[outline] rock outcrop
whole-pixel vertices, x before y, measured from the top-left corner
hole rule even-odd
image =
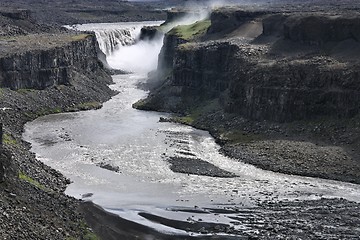
[[[360,18],[355,16],[356,17],[344,17],[338,16],[334,17],[320,16],[310,16],[298,17],[289,17],[284,25],[284,37],[293,41],[299,41],[311,44],[315,44],[319,45],[328,42],[336,42],[343,41],[348,39],[352,39],[359,42],[360,40]]]
[[[211,25],[208,31],[208,34],[220,33],[224,36],[226,34],[231,32],[235,30],[240,26],[244,24],[248,23],[262,17],[269,13],[264,11],[244,11],[240,10],[236,11],[232,10],[221,9],[219,10],[213,11],[210,17]]]
[[[152,26],[144,26],[141,30],[139,39],[142,40],[152,40],[158,36],[160,34],[161,34],[157,28],[158,27]]]
[[[158,69],[161,71],[167,71],[173,67],[174,58],[176,50],[179,45],[187,42],[186,40],[182,39],[175,35],[169,34],[165,34],[163,46],[159,55],[158,64]]]
[[[93,35],[83,35],[80,39],[71,41],[63,46],[60,46],[46,49],[34,50],[16,53],[2,57],[0,57],[0,87],[7,87],[15,90],[23,88],[26,89],[44,89],[56,85],[69,85],[73,79],[75,74],[74,72],[80,71],[86,73],[96,72],[99,68],[99,64],[97,59],[96,40]],[[73,39],[77,39],[75,35]]]

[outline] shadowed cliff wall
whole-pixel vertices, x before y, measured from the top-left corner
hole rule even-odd
[[[69,85],[73,79],[74,72],[92,73],[98,70],[99,64],[97,59],[96,40],[93,35],[89,35],[80,40],[72,41],[64,46],[55,47],[43,50],[35,50],[13,54],[0,58],[0,81],[1,87],[7,87],[15,90],[23,88],[36,89],[42,89],[56,85]]]

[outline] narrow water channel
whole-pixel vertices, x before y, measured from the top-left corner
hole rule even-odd
[[[255,206],[258,202],[266,200],[277,201],[298,199],[302,200],[338,197],[360,202],[360,186],[336,181],[287,175],[261,170],[255,167],[224,156],[219,153],[219,147],[208,133],[191,127],[172,123],[159,122],[159,118],[167,114],[141,111],[131,108],[132,103],[146,96],[147,92],[137,88],[139,83],[146,81],[146,72],[135,73],[113,76],[114,84],[110,87],[120,92],[100,109],[83,112],[58,114],[41,117],[26,125],[23,138],[32,144],[32,150],[39,160],[61,172],[72,181],[66,191],[67,194],[76,198],[92,201],[107,210],[129,220],[172,234],[189,234],[188,232],[152,221],[138,213],[147,213],[178,221],[187,221],[191,218],[201,218],[204,222],[231,224],[235,222],[226,214],[219,214],[215,211],[203,213],[195,209],[223,209],[229,206],[241,208]],[[175,157],[184,157],[205,162],[214,169],[229,174],[226,178],[172,172],[169,160]],[[121,56],[116,54],[109,57],[111,65],[120,67],[118,60]],[[233,225],[239,229],[243,226]],[[118,48],[130,48],[128,46]]]

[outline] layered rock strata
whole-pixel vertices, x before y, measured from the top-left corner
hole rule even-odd
[[[0,73],[1,71],[0,83],[1,87],[6,87],[15,90],[23,88],[26,89],[44,89],[56,85],[69,85],[73,79],[76,71],[81,71],[89,73],[97,71],[99,67],[97,60],[96,41],[94,35],[67,36],[68,40],[64,45],[45,49],[32,49],[22,52],[9,53],[4,56],[0,57]],[[32,38],[39,38],[36,36],[20,37],[31,44]],[[48,35],[47,41],[63,36]],[[57,44],[55,40],[53,44]]]
[[[247,118],[256,120],[287,121],[314,118],[322,116],[352,117],[359,113],[360,108],[358,103],[360,96],[359,66],[351,51],[358,51],[360,47],[357,36],[360,22],[358,17],[345,17],[313,16],[304,15],[290,16],[283,14],[269,14],[265,12],[255,12],[247,13],[234,11],[229,14],[221,13],[214,13],[211,18],[211,25],[203,39],[216,38],[219,31],[229,35],[227,39],[191,43],[177,34],[167,34],[165,38],[159,61],[160,70],[171,69],[171,75],[167,83],[169,87],[159,93],[171,96],[165,92],[171,88],[177,88],[176,93],[184,96],[178,101],[182,108],[191,108],[183,105],[187,98],[209,98],[222,96],[224,108],[229,112],[237,113]],[[260,33],[254,37],[249,37],[249,31]],[[219,28],[223,21],[228,28],[223,29]],[[308,26],[313,22],[317,29]],[[168,107],[172,110],[180,106]],[[262,32],[258,30],[253,29],[262,27]],[[185,94],[190,92],[198,94]]]

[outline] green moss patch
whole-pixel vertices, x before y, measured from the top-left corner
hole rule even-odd
[[[14,138],[10,135],[5,133],[4,135],[3,133],[3,144],[8,145],[13,145],[11,146],[17,145],[17,142],[15,138]]]
[[[22,172],[19,172],[19,176],[18,174],[19,179],[23,180],[40,189],[46,192],[50,192],[50,190],[48,188],[41,184],[37,181],[28,176]]]
[[[213,123],[210,117],[222,110],[222,107],[219,102],[218,98],[202,102],[195,107],[189,111],[189,115],[173,117],[171,120],[179,123],[194,126],[201,129],[206,129],[211,130],[213,125]],[[221,141],[234,144],[241,143],[247,143],[264,139],[261,135],[249,133],[237,129],[233,127],[229,127],[223,126],[220,121],[217,128],[213,132]]]
[[[90,36],[92,35],[89,34],[77,34],[79,35],[75,35],[71,37],[71,40],[76,41],[80,41],[85,39]]]
[[[19,89],[15,91],[21,94],[25,94],[35,92],[37,91],[35,89],[31,89],[23,88],[24,89]]]
[[[207,31],[211,24],[211,20],[205,20],[201,21],[198,21],[193,24],[189,25],[181,25],[173,28],[169,33],[177,36],[185,40],[193,40],[199,38],[204,35],[205,35]]]

